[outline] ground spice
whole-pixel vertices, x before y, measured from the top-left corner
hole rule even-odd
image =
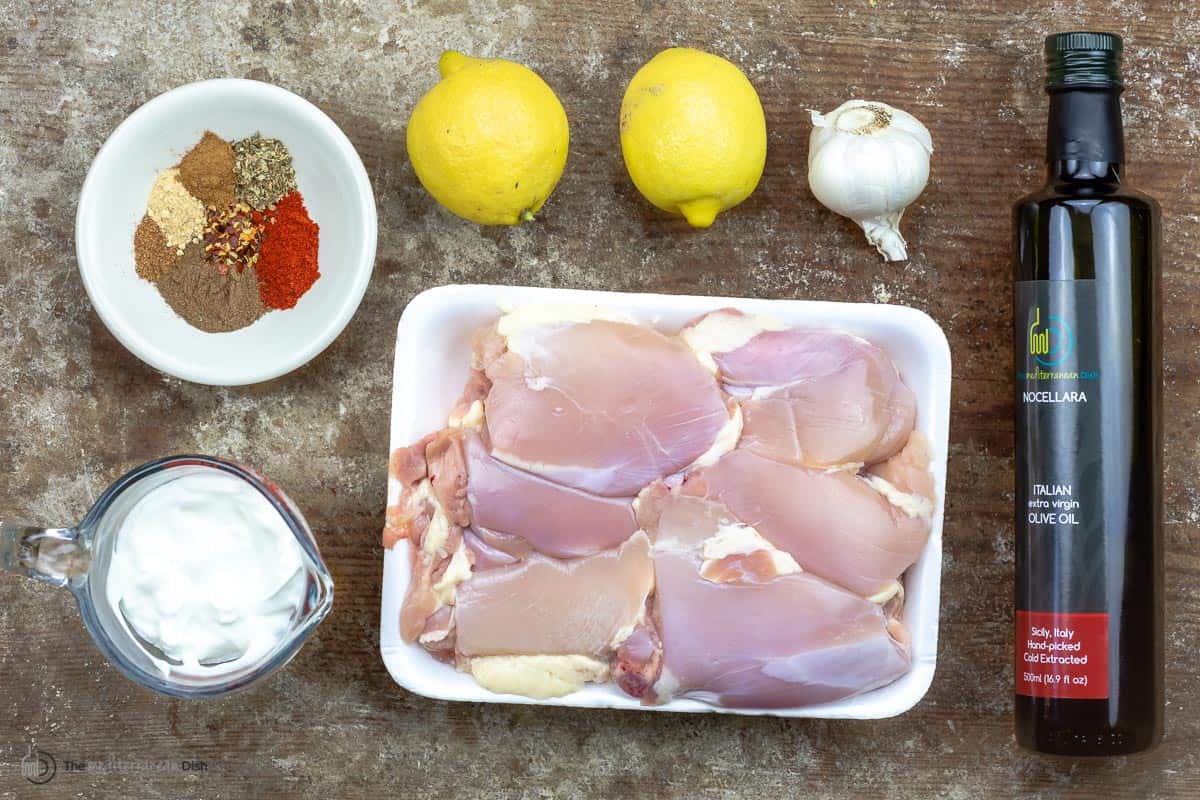
[[[262,303],[269,308],[280,309],[292,308],[303,294],[307,292],[319,277],[318,262],[319,227],[309,216],[299,192],[293,191],[281,199],[273,211],[259,212],[256,217],[267,222],[256,267]]]
[[[136,229],[134,239],[134,248],[136,271],[139,276],[149,281],[156,282],[179,261],[180,257],[176,251],[169,247],[161,230],[149,215],[145,215]]]
[[[290,151],[279,140],[262,137],[258,132],[254,135],[235,142],[232,147],[234,160],[235,190],[239,199],[257,209],[265,209],[279,201],[282,197],[296,189],[295,175]]]
[[[254,266],[258,258],[263,231],[263,221],[254,219],[253,210],[245,203],[236,203],[221,210],[211,206],[207,210],[207,221],[203,237],[205,257],[222,275],[227,273],[234,267],[239,271],[249,266]]]
[[[173,310],[189,324],[203,331],[215,333],[233,331],[250,325],[266,312],[260,297],[258,280],[254,268],[249,267],[242,271],[232,270],[223,276],[206,261],[201,244],[193,243],[187,247],[178,264],[164,275],[157,284],[160,293]]]
[[[226,208],[235,202],[235,182],[233,149],[230,143],[210,131],[205,131],[201,139],[183,158],[178,165],[180,183],[194,196],[208,206]]]
[[[179,168],[171,168],[159,173],[149,195],[147,213],[157,225],[169,246],[181,254],[186,246],[200,237],[206,221],[204,206],[178,180]]]

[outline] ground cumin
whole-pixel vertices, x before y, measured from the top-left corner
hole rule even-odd
[[[235,183],[233,147],[230,143],[210,131],[205,131],[201,139],[179,162],[179,180],[188,191],[207,206],[212,206],[222,210],[235,202]]]

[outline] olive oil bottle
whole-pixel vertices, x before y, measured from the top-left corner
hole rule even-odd
[[[1161,386],[1160,215],[1156,202],[1125,185],[1120,36],[1104,33],[1068,33],[1049,36],[1045,43],[1049,105],[1046,186],[1015,205],[1015,525],[1016,529],[1015,708],[1017,741],[1024,747],[1048,753],[1075,755],[1111,755],[1148,750],[1161,738],[1163,711],[1163,614],[1161,500]]]

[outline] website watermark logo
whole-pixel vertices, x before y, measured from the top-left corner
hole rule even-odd
[[[58,758],[31,743],[19,763],[21,775],[31,783],[39,785],[48,783],[59,774],[70,776],[77,773],[106,774],[123,773],[165,773],[169,772],[208,773],[210,764],[202,759],[192,758],[155,760],[109,754],[101,758],[82,758],[75,756]]]
[[[57,772],[57,763],[53,756],[48,752],[38,749],[31,743],[28,748],[28,752],[21,760],[21,773],[31,783],[39,785],[49,783],[55,776]]]

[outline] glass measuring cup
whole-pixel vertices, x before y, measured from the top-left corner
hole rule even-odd
[[[218,458],[196,455],[168,457],[142,465],[117,480],[101,496],[79,525],[69,528],[43,528],[0,520],[0,569],[66,588],[75,596],[85,626],[102,654],[128,678],[147,688],[171,696],[190,699],[211,698],[245,689],[289,662],[333,605],[333,581],[321,557],[312,533],[299,510],[273,482],[244,467]],[[275,646],[253,661],[233,660],[225,670],[220,663],[191,669],[171,660],[134,632],[120,610],[110,604],[105,585],[118,532],[130,511],[148,492],[182,476],[213,469],[244,480],[261,494],[281,516],[300,546],[305,582],[302,600],[287,630]]]

